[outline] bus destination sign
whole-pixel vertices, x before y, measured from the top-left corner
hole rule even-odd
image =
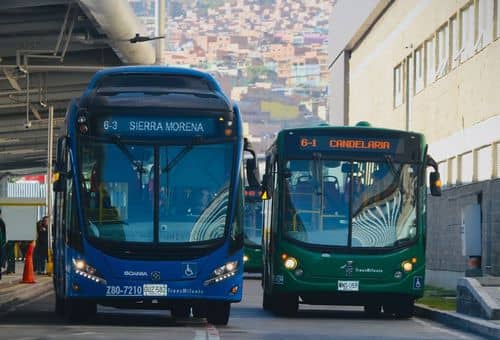
[[[99,119],[97,123],[97,129],[100,134],[107,135],[116,135],[142,137],[192,137],[199,136],[204,137],[216,135],[216,124],[214,119],[210,118],[177,118],[155,117],[119,116],[107,117]]]
[[[298,139],[299,143],[298,147],[302,150],[335,151],[364,152],[376,152],[391,153],[400,152],[403,150],[398,150],[400,146],[399,139],[389,138],[376,138],[354,137],[342,137],[320,136],[302,136]]]

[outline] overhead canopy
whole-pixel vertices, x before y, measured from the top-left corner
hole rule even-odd
[[[97,70],[107,67],[128,64],[155,64],[155,51],[151,42],[131,43],[130,39],[136,35],[145,36],[145,29],[141,26],[128,3],[122,0],[1,0],[0,5],[0,179],[7,174],[23,174],[45,172],[47,167],[48,123],[48,106],[54,106],[55,128],[54,138],[56,138],[58,127],[62,122],[69,100],[79,96],[90,78]]]

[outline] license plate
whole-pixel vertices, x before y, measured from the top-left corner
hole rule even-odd
[[[345,281],[339,280],[338,283],[338,291],[358,291],[359,289],[359,281]]]
[[[144,284],[143,287],[143,295],[146,296],[166,296],[167,294],[167,285],[165,284]]]

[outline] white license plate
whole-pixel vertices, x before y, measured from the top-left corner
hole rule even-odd
[[[143,287],[143,295],[146,296],[166,296],[167,294],[167,285],[165,284],[144,284]]]
[[[345,281],[339,280],[338,283],[338,291],[358,291],[359,289],[359,281]]]

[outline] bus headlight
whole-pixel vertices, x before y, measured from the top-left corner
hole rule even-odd
[[[206,286],[210,284],[217,283],[233,276],[237,273],[238,269],[238,261],[231,261],[224,264],[224,265],[217,268],[213,271],[210,278],[204,282],[205,287]]]
[[[293,270],[297,267],[298,263],[298,261],[293,257],[289,257],[284,261],[284,265],[286,269]]]
[[[97,283],[106,284],[106,280],[99,276],[96,269],[85,262],[85,260],[81,259],[74,259],[72,260],[73,264],[73,267],[76,274]]]
[[[405,272],[409,272],[412,271],[413,267],[413,264],[412,263],[408,261],[404,261],[402,264],[402,267]]]
[[[243,257],[243,261],[246,262],[248,262],[249,258],[247,255],[244,255]]]

